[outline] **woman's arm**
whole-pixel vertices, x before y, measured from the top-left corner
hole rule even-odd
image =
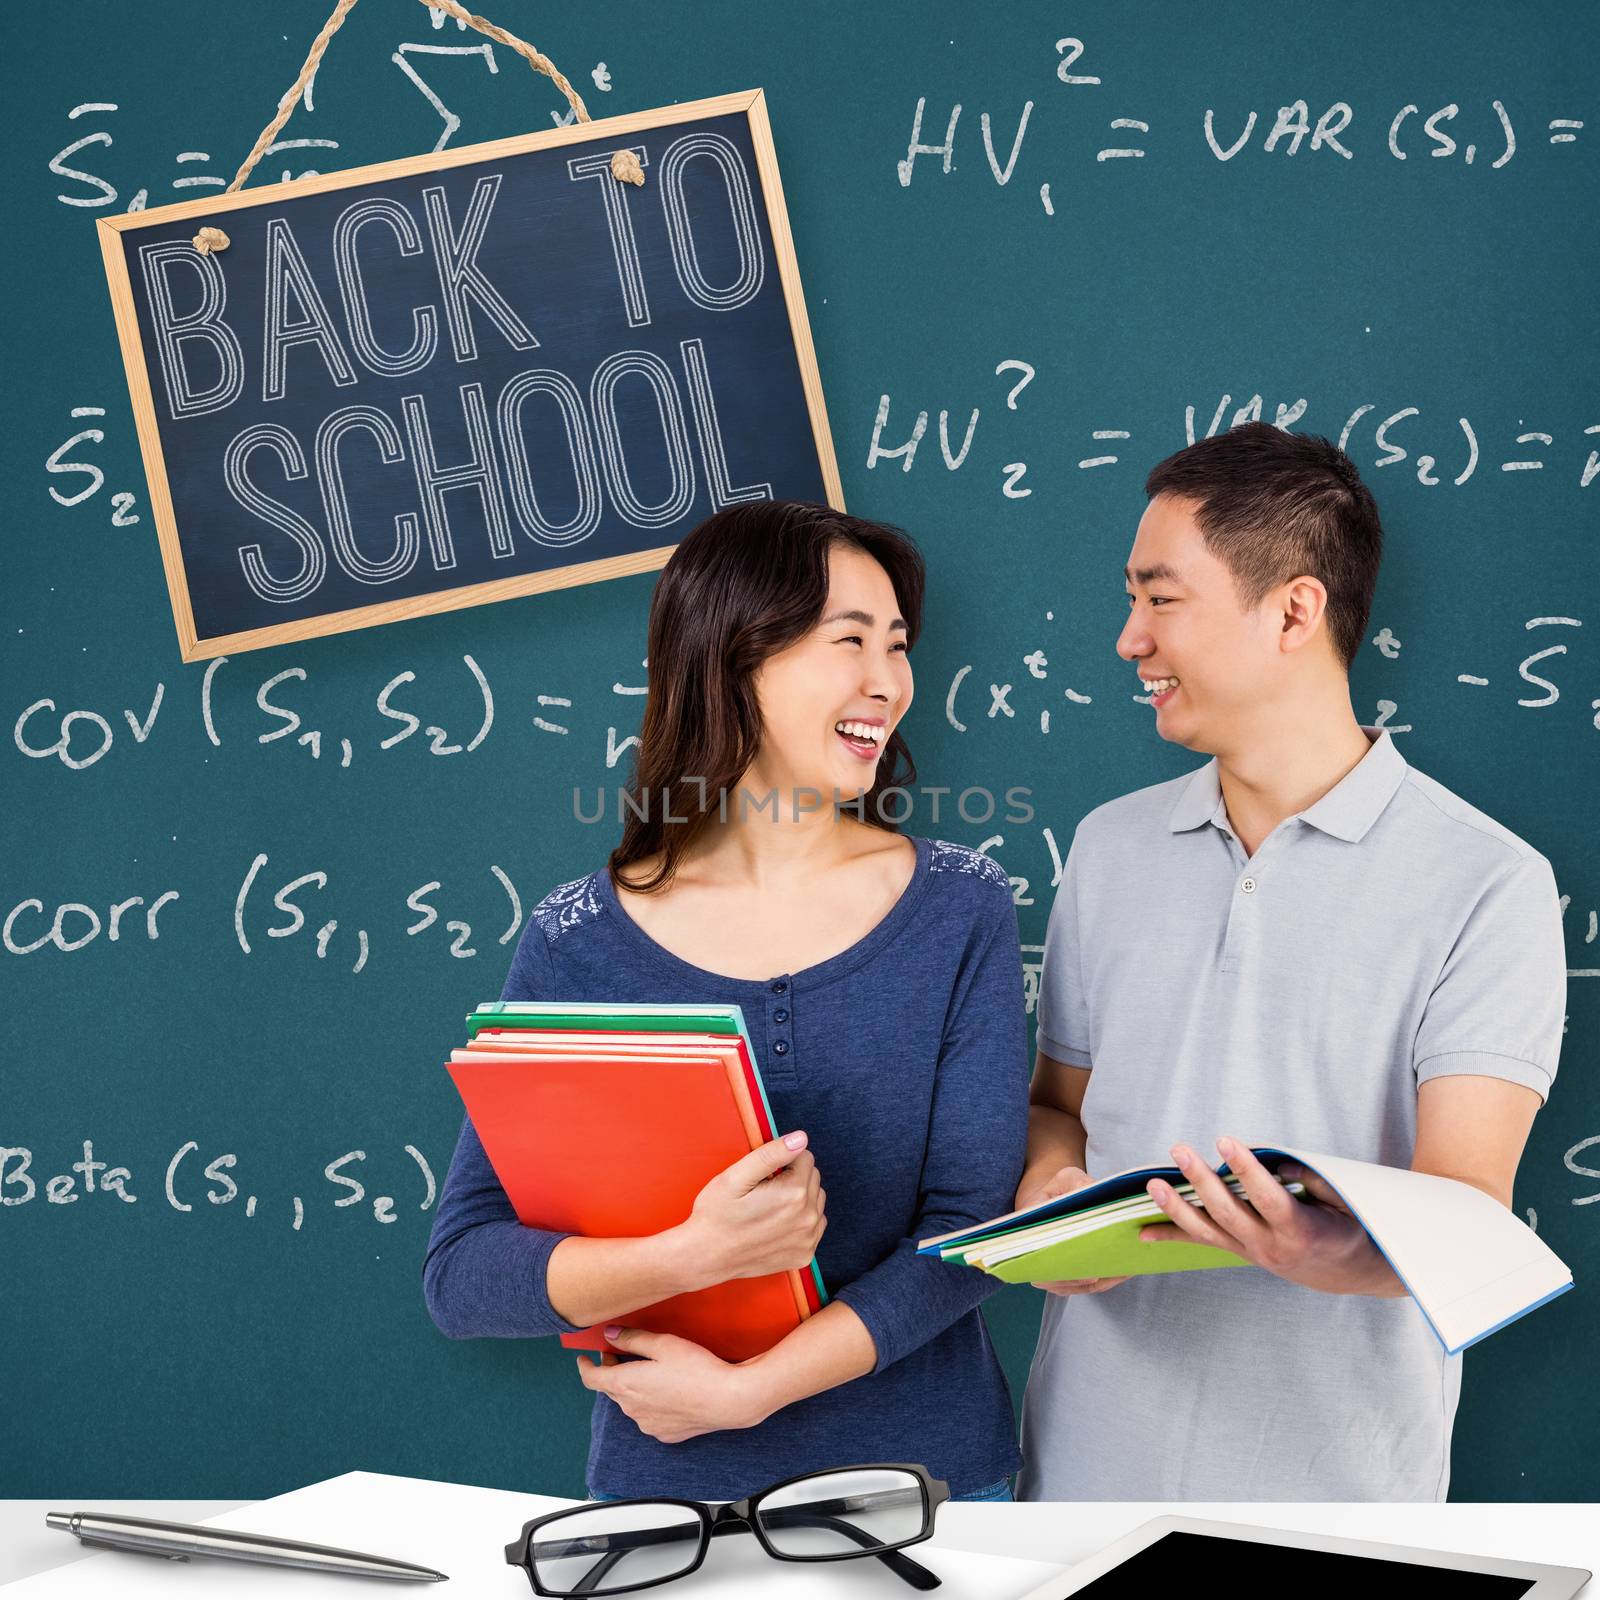
[[[469,1119],[465,1120],[439,1202],[423,1273],[426,1304],[437,1326],[450,1337],[525,1337],[577,1331],[677,1294],[738,1278],[807,1267],[825,1228],[825,1193],[802,1131],[772,1140],[717,1175],[701,1190],[686,1221],[654,1235],[628,1238],[592,1238],[526,1226],[518,1220]]]
[[[739,1364],[724,1362],[703,1347],[674,1336],[621,1327],[606,1327],[607,1340],[622,1352],[647,1359],[619,1362],[608,1355],[599,1366],[579,1358],[578,1369],[585,1386],[608,1395],[646,1434],[671,1444],[709,1432],[755,1426],[786,1405],[872,1372],[877,1360],[876,1347],[863,1322],[848,1306],[836,1301],[806,1320],[769,1351]]]
[[[465,1116],[439,1198],[423,1269],[424,1299],[434,1323],[448,1337],[530,1337],[577,1331],[585,1325],[569,1322],[552,1306],[547,1287],[548,1265],[556,1247],[571,1236],[561,1231],[525,1227],[518,1219],[469,1118]],[[555,995],[554,968],[540,920],[541,901],[525,923],[500,994],[501,1001],[539,999]]]
[[[547,1295],[558,1314],[586,1327],[624,1316],[642,1305],[737,1278],[807,1268],[825,1227],[825,1193],[803,1131],[795,1131],[759,1147],[716,1176],[701,1190],[686,1221],[654,1235],[637,1238],[563,1237],[551,1251],[546,1271]]]
[[[1073,1173],[1083,1174],[1086,1160],[1086,1132],[1082,1120],[1082,1106],[1090,1071],[1054,1061],[1041,1050],[1037,1053],[1031,1096],[1026,1166],[1014,1200],[1017,1210],[1068,1190],[1055,1188],[1053,1181]]]
[[[524,1226],[517,1218],[468,1117],[464,1118],[453,1157],[440,1195],[423,1269],[424,1296],[430,1314],[440,1331],[450,1337],[528,1337],[578,1331],[579,1325],[566,1321],[552,1308],[546,1288],[547,1265],[554,1249],[568,1234]]]

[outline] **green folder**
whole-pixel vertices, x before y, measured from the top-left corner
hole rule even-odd
[[[717,1012],[686,1006],[635,1004],[625,1006],[564,1002],[557,1009],[540,1002],[497,1001],[482,1003],[466,1019],[470,1039],[482,1028],[533,1026],[545,1028],[638,1031],[646,1021],[649,1029],[743,1035],[748,1049],[749,1041],[739,1009],[733,1006]]]
[[[1164,1222],[1165,1218],[1130,1218],[982,1269],[1006,1283],[1026,1283],[1153,1274],[1209,1268],[1248,1266],[1249,1262],[1230,1252],[1188,1241],[1157,1242],[1139,1240],[1140,1229]]]

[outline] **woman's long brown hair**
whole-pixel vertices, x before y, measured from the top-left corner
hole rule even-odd
[[[828,597],[829,549],[838,542],[859,549],[882,565],[892,584],[912,649],[921,630],[925,567],[916,545],[899,529],[810,503],[763,501],[724,509],[707,519],[680,543],[664,569],[652,596],[647,635],[648,691],[621,842],[608,857],[613,878],[636,892],[654,892],[668,886],[683,855],[735,791],[761,746],[762,726],[753,678],[760,663],[798,641],[820,621]],[[890,735],[858,812],[861,821],[894,833],[899,828],[879,815],[878,797],[886,788],[911,786],[917,773],[899,730]],[[658,853],[662,857],[656,872],[636,880],[620,876],[622,869]]]

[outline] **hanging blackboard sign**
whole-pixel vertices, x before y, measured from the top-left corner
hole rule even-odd
[[[722,506],[767,497],[843,503],[763,96],[751,91],[98,220],[101,243],[182,655],[194,660],[659,568],[688,529]],[[642,187],[612,177],[611,155],[631,148],[645,175]],[[228,246],[206,254],[192,243],[201,225],[223,228]]]

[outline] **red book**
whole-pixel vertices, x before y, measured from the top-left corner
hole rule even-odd
[[[582,1051],[592,1047],[610,1051],[709,1049],[733,1058],[747,1090],[743,1103],[759,1134],[756,1144],[769,1142],[778,1135],[769,1115],[766,1099],[743,1035],[639,1032],[610,1029],[549,1029],[520,1026],[480,1028],[469,1048],[501,1047]],[[820,1309],[823,1302],[820,1273],[814,1260],[808,1269],[795,1273],[798,1291],[811,1313]]]
[[[492,1049],[456,1051],[448,1068],[496,1174],[523,1224],[593,1237],[626,1237],[655,1233],[685,1220],[703,1184],[765,1141],[753,1114],[743,1072],[720,1051],[660,1049],[623,1053],[597,1046],[583,1055]],[[620,1319],[628,1325],[689,1338],[727,1361],[742,1361],[773,1346],[811,1312],[797,1272],[734,1280],[639,1308]],[[599,1327],[561,1337],[569,1348],[608,1349]]]

